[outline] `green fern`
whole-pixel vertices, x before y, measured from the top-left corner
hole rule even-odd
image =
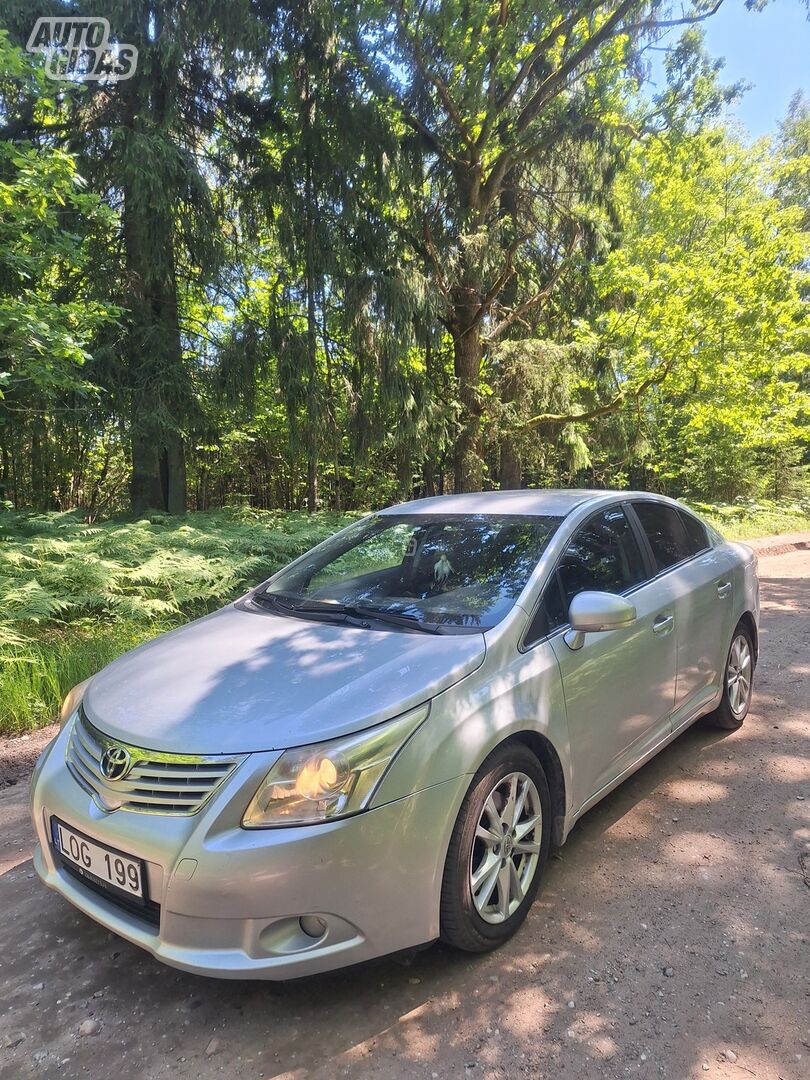
[[[25,646],[30,638],[7,622],[0,622],[0,664],[11,662],[20,662],[22,658],[16,651]],[[2,731],[2,723],[0,723],[0,731]]]
[[[52,618],[64,612],[70,605],[68,600],[55,594],[42,585],[35,577],[6,590],[3,597],[4,619],[10,621],[38,623]]]

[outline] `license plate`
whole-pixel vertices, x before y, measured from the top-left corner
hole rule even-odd
[[[83,876],[96,883],[115,889],[141,901],[145,900],[143,865],[142,861],[131,857],[115,849],[108,847],[65,825],[54,817],[51,822],[54,844],[61,856]]]

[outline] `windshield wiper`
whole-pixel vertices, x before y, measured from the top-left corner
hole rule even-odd
[[[387,623],[432,634],[442,634],[443,630],[439,625],[425,623],[416,615],[405,612],[394,612],[371,605],[356,605],[344,609],[359,617],[373,618]]]
[[[272,593],[264,592],[254,594],[253,600],[275,608],[285,614],[316,620],[335,621],[348,625],[352,625],[368,628],[369,624],[365,618],[355,614],[353,610],[342,605],[329,603],[319,604],[310,601],[292,602],[286,597],[281,597]]]
[[[291,599],[281,595],[264,591],[262,592],[255,592],[252,597],[252,600],[270,606],[278,607],[285,611],[293,612],[297,610],[297,603]]]
[[[362,620],[372,619],[392,625],[425,633],[442,635],[443,631],[439,625],[423,623],[418,616],[404,612],[394,612],[371,605],[347,605],[338,601],[296,600],[286,596],[265,591],[254,595],[255,600],[275,606],[286,612],[312,617],[335,618],[345,622],[352,618]]]

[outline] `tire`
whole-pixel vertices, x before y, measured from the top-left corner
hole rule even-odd
[[[723,692],[721,702],[717,709],[707,717],[710,723],[714,726],[723,730],[732,731],[740,728],[749,710],[752,695],[755,660],[754,646],[750,632],[744,624],[740,623],[734,630],[723,675]]]
[[[484,952],[495,948],[510,938],[524,921],[540,885],[549,850],[551,826],[551,802],[547,780],[540,762],[526,746],[514,740],[495,750],[476,773],[459,812],[448,849],[442,885],[439,934],[445,943],[467,952]],[[491,839],[483,840],[477,832],[479,823]],[[510,815],[510,804],[519,808],[516,822]],[[473,872],[478,872],[477,887],[473,885]]]

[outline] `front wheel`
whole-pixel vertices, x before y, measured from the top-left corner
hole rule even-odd
[[[492,949],[511,938],[525,918],[540,884],[549,849],[551,814],[549,789],[542,766],[528,748],[516,741],[494,751],[476,774],[460,810],[451,839],[446,862],[441,896],[441,937],[445,942],[468,952],[482,952]]]
[[[754,653],[753,642],[749,631],[743,624],[739,624],[734,632],[727,659],[724,675],[722,700],[716,711],[710,715],[710,720],[715,726],[725,730],[736,730],[741,726],[750,708],[753,685]]]

